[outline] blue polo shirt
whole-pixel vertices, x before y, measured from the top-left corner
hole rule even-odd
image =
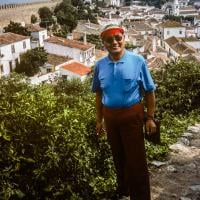
[[[102,91],[102,102],[106,107],[115,108],[124,108],[129,107],[134,104],[140,102],[142,98],[142,88],[147,92],[151,92],[155,90],[155,86],[146,63],[144,58],[142,56],[138,55],[126,50],[124,54],[120,60],[114,62],[108,56],[103,58],[97,62],[95,66],[92,87],[92,92]]]

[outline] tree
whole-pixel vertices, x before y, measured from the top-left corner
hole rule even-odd
[[[40,24],[41,27],[47,28],[52,25],[54,21],[53,18],[53,12],[47,7],[41,7],[38,11],[39,16],[41,21]]]
[[[157,103],[158,109],[160,113],[166,112],[168,110],[176,114],[180,114],[187,113],[196,108],[199,108],[200,104],[199,100],[200,98],[200,65],[194,61],[190,61],[183,59],[179,59],[170,62],[165,65],[159,70],[153,72],[154,78],[158,85],[156,92],[157,94]]]
[[[10,25],[9,23],[7,27],[4,27],[5,32],[10,32],[26,36],[29,36],[30,34],[27,30],[27,28],[22,26],[20,23],[15,23],[17,22],[10,21]]]
[[[182,17],[180,16],[169,15],[165,15],[163,18],[163,20],[171,20],[179,22],[181,22]]]
[[[31,16],[31,23],[33,24],[37,22],[37,18],[33,13]]]
[[[38,48],[34,48],[36,49],[29,50],[25,53],[20,56],[20,62],[16,67],[15,71],[18,73],[24,73],[28,76],[32,76],[37,73],[39,72],[39,67],[43,65],[44,65],[45,62],[47,62],[47,54],[44,48],[40,47]]]
[[[75,7],[81,6],[85,4],[84,3],[83,0],[71,0],[71,4]]]
[[[78,21],[78,16],[77,9],[73,7],[73,5],[69,2],[72,2],[68,0],[64,0],[64,1],[57,5],[55,8],[54,13],[55,11],[55,16],[57,17],[57,21],[61,26],[65,26],[65,30],[68,32],[72,32],[72,31],[77,25]]]

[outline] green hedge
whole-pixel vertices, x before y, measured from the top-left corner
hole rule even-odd
[[[105,195],[115,187],[115,182],[113,166],[109,147],[105,138],[97,139],[94,132],[95,123],[94,118],[93,96],[90,92],[85,93],[82,98],[80,92],[82,85],[77,81],[65,83],[63,88],[63,80],[55,88],[49,85],[33,86],[28,85],[22,77],[15,75],[7,79],[8,78],[0,79],[0,86],[1,90],[0,97],[0,166],[1,170],[0,177],[0,199],[89,199],[99,199],[101,195]],[[76,95],[73,100],[69,87],[69,85]],[[66,88],[69,93],[65,92]]]
[[[0,198],[5,200],[16,199],[54,200],[58,199],[79,200],[98,200],[112,195],[116,185],[115,174],[110,149],[105,136],[98,139],[95,134],[95,109],[94,96],[91,92],[91,77],[86,82],[82,83],[77,80],[69,81],[63,80],[59,80],[57,85],[51,85],[45,84],[37,86],[31,86],[25,77],[13,73],[10,77],[0,79],[0,193]],[[173,143],[183,132],[189,124],[193,124],[200,119],[199,113],[200,69],[199,65],[181,60],[169,63],[160,70],[153,73],[154,79],[158,86],[156,91],[157,101],[157,115],[161,120],[161,129],[162,145],[156,145],[146,142],[147,153],[149,160],[156,159],[164,160],[168,150],[169,144]]]

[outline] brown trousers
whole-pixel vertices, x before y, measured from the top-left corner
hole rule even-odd
[[[130,196],[131,200],[150,200],[150,189],[149,176],[147,166],[145,150],[144,141],[143,130],[143,126],[144,110],[143,105],[139,104],[135,104],[129,108],[115,109],[103,107],[103,112],[107,134],[108,134],[108,140],[110,144],[117,175],[118,191],[120,195]]]

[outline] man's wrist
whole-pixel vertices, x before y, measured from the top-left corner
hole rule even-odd
[[[154,116],[152,115],[147,114],[147,120],[154,120]]]

